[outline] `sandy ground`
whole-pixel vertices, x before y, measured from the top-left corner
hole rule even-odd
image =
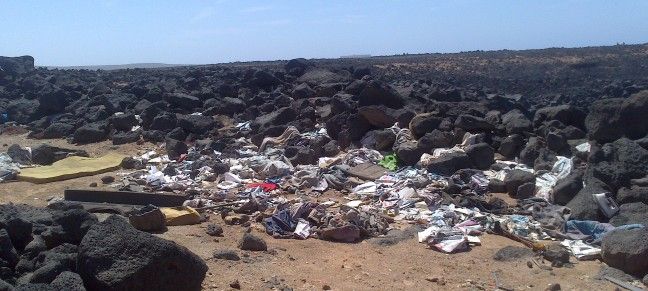
[[[521,246],[521,244],[503,237],[485,234],[481,237],[482,245],[473,248],[468,252],[447,255],[427,248],[412,236],[394,244],[381,244],[379,239],[370,239],[354,244],[334,243],[315,239],[301,240],[286,240],[274,239],[265,234],[259,225],[252,225],[250,231],[268,241],[269,252],[240,252],[236,245],[247,228],[225,225],[219,216],[211,215],[210,220],[224,227],[224,237],[210,237],[205,233],[206,223],[199,225],[170,227],[168,231],[159,236],[176,242],[188,248],[206,260],[210,269],[203,283],[204,290],[231,290],[230,283],[238,279],[243,290],[261,290],[291,288],[295,290],[321,290],[329,287],[334,290],[496,290],[494,272],[503,286],[517,290],[545,290],[549,284],[559,283],[563,290],[614,290],[615,286],[610,283],[594,279],[603,263],[596,261],[577,262],[573,257],[574,266],[567,268],[555,268],[551,271],[527,267],[527,259],[514,262],[500,262],[492,259],[497,250],[505,246]],[[15,182],[0,184],[0,203],[23,203],[45,207],[48,198],[62,196],[64,190],[70,188],[84,188],[94,181],[101,185],[100,175],[38,185],[25,182]],[[24,146],[32,146],[43,142],[59,146],[84,149],[92,156],[98,156],[111,151],[127,154],[134,154],[155,146],[150,144],[113,146],[108,142],[76,147],[63,140],[32,140],[23,135],[0,135],[0,150],[5,151],[10,144],[17,143]],[[224,249],[236,250],[243,260],[237,261],[215,260],[211,258],[214,251]],[[406,229],[409,225],[395,224],[396,228]],[[122,170],[107,174],[118,175]]]

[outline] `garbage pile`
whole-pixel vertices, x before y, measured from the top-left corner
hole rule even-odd
[[[541,252],[549,248],[543,241],[557,239],[577,258],[587,259],[599,256],[609,265],[639,277],[648,274],[648,267],[640,261],[648,255],[645,239],[648,221],[648,123],[642,121],[648,110],[648,92],[641,86],[608,87],[589,99],[587,106],[568,98],[554,98],[550,105],[543,99],[450,84],[422,81],[395,82],[380,68],[322,66],[303,59],[287,61],[282,68],[203,67],[156,71],[135,70],[127,72],[77,72],[74,76],[43,82],[50,73],[59,76],[67,73],[29,68],[0,80],[0,85],[22,97],[0,104],[11,122],[30,125],[32,138],[67,138],[77,145],[108,140],[115,144],[151,142],[161,147],[124,159],[121,166],[130,171],[113,185],[123,191],[163,191],[191,195],[184,205],[199,212],[216,211],[228,224],[261,224],[268,234],[278,238],[316,238],[350,243],[386,233],[396,222],[422,225],[418,240],[436,250],[450,253],[467,250],[481,243],[480,233],[488,232],[509,237]],[[15,175],[20,156],[0,159],[2,178]]]
[[[496,156],[492,147],[483,141],[485,134],[466,132],[459,143],[422,154],[413,165],[401,148],[415,142],[413,119],[409,129],[402,129],[396,124],[386,129],[395,135],[392,147],[378,152],[374,143],[368,143],[373,149],[362,147],[330,150],[328,154],[314,155],[314,147],[332,142],[324,126],[314,131],[302,133],[296,128],[288,127],[277,137],[264,138],[258,147],[246,135],[241,126],[235,134],[241,136],[219,151],[197,143],[173,161],[164,155],[148,162],[144,157],[132,157],[145,168],[139,178],[154,188],[194,192],[196,196],[184,204],[199,209],[219,209],[224,218],[241,214],[250,215],[246,220],[261,222],[268,234],[276,238],[316,238],[353,243],[363,238],[384,235],[395,221],[418,224],[426,228],[418,234],[418,241],[447,254],[466,250],[481,243],[479,235],[486,232],[504,235],[541,251],[547,247],[546,240],[557,240],[578,259],[606,258],[604,237],[645,229],[645,215],[629,209],[646,204],[623,199],[619,207],[614,196],[596,177],[608,177],[625,185],[642,181],[622,177],[628,169],[637,178],[646,173],[638,170],[641,166],[619,167],[630,161],[624,155],[634,156],[641,160],[648,157],[647,150],[628,139],[622,138],[599,149],[596,141],[580,140],[568,152],[572,157],[551,154],[532,141],[519,151],[521,156],[509,161],[501,154]],[[509,204],[492,193],[506,193],[518,202]],[[338,198],[322,202],[318,198],[328,191]],[[531,167],[521,161],[531,159],[526,155],[537,155]],[[217,206],[224,201],[231,207],[226,210]],[[598,168],[617,170],[616,174],[602,171]],[[626,262],[614,265],[623,269]],[[597,164],[590,164],[597,159],[603,159]]]
[[[448,176],[431,173],[428,167],[446,155],[464,153],[466,148],[474,147],[475,135],[466,133],[461,143],[451,148],[437,148],[432,155],[422,155],[416,166],[403,166],[398,156],[362,147],[319,158],[316,165],[301,165],[295,156],[287,157],[293,144],[308,144],[320,139],[329,140],[325,129],[302,134],[295,128],[289,127],[277,138],[265,138],[259,147],[244,138],[237,139],[232,145],[233,151],[221,152],[205,148],[203,143],[189,149],[176,160],[170,160],[167,155],[159,155],[153,151],[131,158],[142,169],[130,175],[125,184],[132,185],[139,179],[152,190],[189,191],[196,194],[192,200],[186,201],[185,205],[201,209],[218,209],[225,202],[235,214],[252,215],[244,221],[261,221],[268,234],[276,238],[292,238],[305,239],[309,237],[346,242],[354,242],[364,238],[385,234],[390,228],[389,224],[399,220],[424,226],[425,230],[419,233],[418,241],[440,251],[450,253],[465,251],[481,242],[478,236],[485,232],[504,234],[529,243],[558,238],[579,260],[600,257],[601,237],[617,227],[594,221],[570,220],[571,212],[569,208],[551,203],[557,182],[569,178],[576,159],[558,156],[549,169],[537,175],[535,170],[515,161],[494,160],[487,170],[460,169]],[[328,190],[336,191],[344,200],[332,200],[322,203],[312,201]],[[509,205],[502,200],[492,196],[490,192],[507,192],[518,199],[517,205]],[[589,142],[575,146],[580,153],[587,153],[590,149]],[[628,224],[617,228],[624,229],[642,228],[642,224]],[[389,129],[395,132],[409,132],[394,125]],[[600,206],[617,207],[608,203],[609,199],[603,199]],[[594,224],[601,226],[585,228],[576,226]],[[293,199],[286,198],[288,192]]]

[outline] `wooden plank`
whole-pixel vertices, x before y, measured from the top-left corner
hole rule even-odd
[[[70,201],[106,203],[133,205],[154,205],[160,207],[168,207],[181,206],[184,201],[188,199],[188,195],[171,194],[163,193],[134,192],[122,191],[89,190],[78,189],[69,189],[64,191],[64,199]]]

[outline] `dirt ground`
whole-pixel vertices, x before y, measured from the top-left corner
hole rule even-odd
[[[494,273],[504,287],[517,290],[545,290],[549,284],[558,283],[565,290],[614,290],[615,286],[608,282],[594,279],[603,263],[596,261],[578,262],[572,257],[573,267],[555,268],[551,271],[527,266],[527,259],[511,262],[494,261],[493,256],[502,247],[523,245],[503,237],[486,234],[481,236],[482,244],[467,252],[447,255],[427,248],[417,242],[413,232],[402,236],[403,240],[387,243],[379,238],[366,240],[355,244],[336,243],[314,239],[300,240],[285,240],[275,239],[265,234],[259,225],[253,225],[250,231],[266,240],[270,250],[266,252],[241,252],[236,246],[246,228],[225,225],[219,216],[211,215],[210,220],[224,227],[224,237],[210,237],[205,233],[206,223],[199,225],[170,227],[168,231],[158,236],[178,242],[208,261],[209,270],[202,287],[206,290],[231,290],[230,283],[238,279],[243,290],[262,290],[291,288],[295,290],[370,290],[496,290]],[[25,182],[13,182],[0,184],[0,203],[23,203],[44,207],[50,197],[62,197],[64,190],[70,188],[84,188],[94,181],[101,185],[100,177],[104,174],[45,184],[33,184]],[[69,144],[64,140],[28,140],[25,135],[6,135],[0,135],[0,150],[5,151],[10,144],[17,143],[24,146],[33,146],[43,142],[63,147],[84,149],[92,156],[98,156],[111,151],[127,154],[134,154],[156,146],[151,144],[113,146],[108,142],[79,146]],[[211,259],[214,250],[235,249],[243,259],[237,262]],[[394,224],[395,228],[408,229],[408,224]],[[108,174],[119,175],[123,171],[117,171]]]

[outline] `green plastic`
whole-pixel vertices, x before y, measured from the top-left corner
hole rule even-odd
[[[398,160],[395,154],[391,154],[384,156],[384,157],[378,164],[383,167],[391,171],[394,171],[398,169]]]

